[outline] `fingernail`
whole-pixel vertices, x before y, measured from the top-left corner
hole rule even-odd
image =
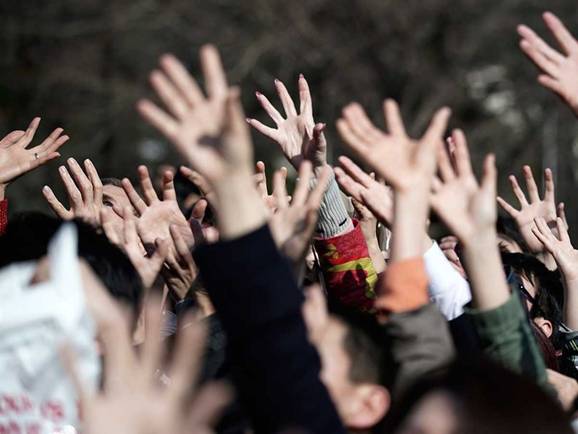
[[[262,95],[258,90],[257,92],[256,90],[255,95],[258,97],[262,96]]]
[[[275,77],[274,82],[277,84],[281,83],[280,82],[280,80],[276,78]]]
[[[301,72],[299,75],[299,79],[304,79],[304,76]]]
[[[63,166],[61,166],[60,165],[59,170],[61,173],[65,173],[66,171],[65,167]]]

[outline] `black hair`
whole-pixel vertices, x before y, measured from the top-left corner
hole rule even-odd
[[[391,345],[383,326],[379,324],[374,314],[356,311],[337,302],[329,301],[329,311],[343,322],[347,329],[343,342],[345,350],[351,361],[351,367],[349,373],[349,379],[355,383],[369,383],[380,384],[388,389],[392,388],[396,376],[397,368],[390,350]]]
[[[122,183],[120,179],[111,177],[106,177],[108,178],[102,178],[101,181],[103,185],[111,185],[116,187],[123,188]]]
[[[141,278],[128,257],[116,246],[110,243],[106,236],[98,233],[90,226],[80,221],[73,221],[78,233],[78,255],[86,261],[114,298],[131,308],[136,320],[140,307],[143,290]],[[10,220],[5,233],[0,238],[0,268],[13,263],[35,260],[39,259],[47,254],[48,244],[63,223],[59,219],[36,212],[27,212],[15,216]]]
[[[527,246],[523,238],[518,229],[518,227],[515,221],[512,217],[508,216],[498,215],[496,226],[497,233],[502,236],[516,243],[520,246],[523,251],[528,252]]]
[[[425,399],[435,393],[447,393],[453,399],[457,424],[455,431],[464,434],[508,434],[519,432],[530,434],[572,434],[570,419],[553,398],[534,382],[488,360],[482,358],[474,360],[458,360],[447,368],[418,380],[394,406],[386,418],[386,428],[383,432],[394,432],[401,427],[417,406]]]

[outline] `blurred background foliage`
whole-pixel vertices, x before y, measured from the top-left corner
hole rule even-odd
[[[212,42],[220,48],[231,82],[241,84],[246,115],[267,121],[254,96],[256,89],[274,99],[274,77],[284,81],[295,96],[298,73],[305,74],[313,92],[316,121],[327,122],[332,161],[344,150],[333,127],[343,105],[358,100],[382,125],[381,102],[386,95],[399,100],[412,133],[421,132],[435,108],[445,103],[454,109],[452,126],[466,129],[477,168],[485,152],[496,151],[500,174],[500,194],[512,199],[506,176],[510,173],[520,174],[522,163],[531,164],[539,180],[542,168],[551,167],[556,176],[558,200],[566,201],[571,227],[578,227],[577,205],[572,200],[578,184],[577,121],[557,99],[535,82],[537,71],[518,49],[517,24],[526,23],[546,35],[540,14],[547,8],[557,14],[578,35],[578,8],[571,0],[193,0],[3,0],[0,5],[0,134],[25,127],[35,114],[43,117],[38,140],[56,126],[63,126],[72,140],[62,148],[63,157],[92,158],[102,176],[133,177],[140,162],[154,169],[163,163],[180,164],[171,147],[138,117],[133,106],[139,97],[150,95],[148,75],[163,52],[173,52],[194,71],[198,70],[197,50],[203,43]],[[53,163],[20,180],[8,190],[12,210],[47,209],[39,189],[48,183],[62,194],[56,168],[59,163]],[[268,162],[270,172],[283,163],[280,152],[269,140],[254,133],[258,158]]]

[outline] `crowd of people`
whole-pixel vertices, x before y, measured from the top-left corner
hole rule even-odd
[[[7,187],[21,176],[58,157],[69,137],[59,127],[40,144],[32,146],[41,118],[35,118],[25,131],[11,131],[0,143],[0,433],[19,434],[87,432],[91,434],[224,433],[346,433],[448,434],[459,433],[578,433],[578,251],[572,246],[563,203],[556,203],[553,173],[545,168],[541,190],[529,165],[522,168],[525,188],[509,174],[517,206],[498,196],[495,155],[485,156],[481,177],[475,176],[464,131],[447,131],[452,111],[446,106],[436,111],[422,137],[409,137],[398,104],[389,98],[383,102],[384,127],[377,126],[359,103],[347,104],[335,125],[343,142],[362,165],[342,155],[334,167],[327,160],[326,124],[316,119],[308,82],[302,74],[297,80],[298,105],[284,82],[274,80],[278,103],[257,90],[256,98],[272,122],[244,118],[239,88],[229,84],[216,47],[208,45],[199,50],[204,90],[176,57],[164,54],[149,79],[158,100],[141,99],[136,110],[179,152],[184,165],[153,179],[144,165],[137,168],[138,187],[127,178],[101,178],[93,162],[69,159],[57,169],[68,197],[67,204],[48,185],[41,190],[55,217],[29,211],[8,217]],[[578,115],[578,42],[555,15],[546,12],[542,18],[560,47],[554,48],[527,26],[519,26],[520,48],[540,71],[538,82],[558,95]],[[299,176],[289,194],[287,167],[273,172],[270,190],[263,162],[254,163],[251,128],[275,142]],[[450,234],[438,240],[431,238],[429,224],[435,217]]]

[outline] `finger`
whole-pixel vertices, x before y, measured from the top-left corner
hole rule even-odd
[[[552,170],[547,167],[544,172],[545,191],[544,198],[545,201],[555,203],[555,188]]]
[[[161,300],[159,296],[151,293],[147,299],[145,305],[145,338],[141,352],[141,366],[140,373],[142,379],[152,385],[156,384],[156,378],[155,373],[161,366],[162,356],[165,348],[162,343],[161,336],[161,326],[162,322],[161,317],[162,312],[161,305]]]
[[[191,217],[200,223],[202,223],[204,219],[206,211],[208,205],[208,201],[206,199],[202,198],[201,197],[193,206],[191,212]]]
[[[562,48],[569,54],[575,52],[577,48],[577,43],[575,39],[556,15],[555,15],[550,12],[543,13],[543,18],[545,22],[548,27],[552,32],[554,36]]]
[[[262,134],[271,139],[278,142],[279,134],[277,129],[268,126],[255,119],[249,118],[245,120],[254,128]]]
[[[562,219],[566,227],[567,228],[568,228],[568,224],[565,211],[565,206],[564,202],[560,202],[557,207],[557,216]]]
[[[436,176],[434,176],[432,180],[432,182],[431,189],[434,194],[439,192],[443,187],[444,185],[440,178]]]
[[[421,140],[422,143],[431,144],[431,146],[436,146],[443,142],[444,134],[447,128],[448,122],[451,115],[451,110],[447,107],[441,107],[434,115],[424,135]]]
[[[170,171],[165,171],[163,174],[163,182],[162,180],[163,189],[162,193],[164,201],[172,201],[177,202],[177,197],[174,184],[174,174]]]
[[[551,240],[541,231],[535,226],[534,225],[531,229],[535,237],[539,240],[541,244],[543,244],[547,251],[551,253],[555,250],[555,248]]]
[[[226,112],[225,129],[229,130],[232,135],[236,137],[248,137],[250,135],[245,119],[243,108],[240,99],[240,91],[238,87],[232,87],[227,97],[226,106]],[[249,137],[246,141],[250,142]]]
[[[357,135],[359,140],[371,145],[377,142],[382,138],[383,134],[378,128],[376,128],[361,105],[357,103],[352,103],[343,108],[343,115],[353,132]]]
[[[398,105],[393,99],[388,99],[384,101],[383,109],[387,128],[390,134],[397,136],[405,137],[407,136],[404,125]]]
[[[150,124],[162,133],[166,137],[178,146],[175,139],[179,126],[175,119],[169,115],[149,100],[144,99],[139,101],[137,104],[137,109],[141,116]]]
[[[537,185],[533,176],[533,172],[529,166],[525,165],[523,168],[523,173],[525,178],[527,191],[528,191],[528,195],[531,203],[539,202],[540,200],[539,191]]]
[[[195,171],[185,166],[181,166],[180,169],[181,174],[186,177],[189,181],[195,185],[204,196],[208,195],[211,191],[211,188],[208,182],[202,175]]]
[[[502,198],[498,196],[497,199],[498,204],[503,208],[505,212],[513,218],[518,215],[519,211],[516,209]]]
[[[361,156],[365,154],[363,153],[369,152],[369,147],[364,139],[359,137],[353,130],[350,123],[342,118],[336,122],[337,129],[340,136],[344,141],[348,147]]]
[[[484,158],[482,178],[480,185],[481,189],[488,193],[492,197],[496,197],[497,185],[497,170],[495,162],[495,154],[489,154]]]
[[[159,200],[158,196],[155,190],[147,167],[143,165],[139,165],[137,171],[138,169],[139,178],[141,186],[145,200],[149,205],[154,202]]]
[[[25,148],[31,143],[38,128],[41,118],[36,116],[31,122],[27,128],[24,134],[18,142],[17,145]]]
[[[120,238],[115,226],[112,216],[112,212],[115,212],[103,206],[100,211],[100,217],[101,225],[106,236],[112,244],[117,245],[121,245],[122,241]]]
[[[512,189],[512,190],[518,201],[521,207],[525,207],[529,205],[529,204],[523,191],[519,185],[517,179],[514,175],[510,175],[508,178],[510,182]]]
[[[92,185],[94,196],[94,201],[98,206],[102,205],[103,187],[102,182],[95,166],[89,158],[84,161],[84,166],[87,174]]]
[[[183,64],[174,56],[171,54],[166,54],[161,57],[160,62],[165,72],[171,79],[174,84],[179,90],[181,94],[189,105],[193,107],[204,99],[204,97],[196,81],[187,70]]]
[[[283,82],[277,79],[276,78],[274,82],[279,97],[283,106],[286,117],[293,116],[297,116],[297,112],[293,101],[288,91]]]
[[[124,178],[121,182],[122,186],[134,208],[138,211],[139,215],[143,214],[147,207],[147,205],[135,189],[131,182],[128,178]]]
[[[169,397],[178,402],[182,402],[183,398],[190,394],[196,384],[201,369],[207,332],[206,327],[193,316],[190,313],[182,322],[184,326],[178,330],[176,345],[172,362],[170,366],[170,370],[171,386],[169,390]]]
[[[558,79],[554,79],[548,75],[543,74],[538,76],[538,82],[544,87],[560,95],[562,95],[565,89]]]
[[[45,185],[42,190],[42,192],[49,205],[58,217],[64,220],[70,220],[75,216],[72,212],[66,209],[62,203],[58,200],[52,190],[49,186]]]
[[[376,181],[355,163],[352,160],[345,156],[341,156],[338,160],[340,164],[343,169],[351,178],[360,183],[364,187],[368,188],[376,182]]]
[[[560,239],[563,242],[570,244],[571,242],[568,231],[568,227],[564,221],[564,220],[558,217],[556,220],[557,227]]]
[[[553,77],[558,77],[559,73],[559,67],[553,62],[549,59],[540,51],[526,40],[521,40],[519,44],[521,49],[532,62],[538,67],[546,73]]]
[[[303,161],[299,169],[299,178],[293,194],[292,204],[297,206],[302,205],[305,203],[309,189],[309,185],[311,180],[312,170],[312,164],[308,161]]]
[[[208,96],[212,99],[225,99],[230,91],[227,83],[226,75],[223,68],[219,52],[215,46],[209,44],[202,47],[200,51],[200,58]]]
[[[559,65],[563,60],[564,56],[555,50],[551,47],[540,37],[530,28],[524,25],[520,25],[517,30],[519,34],[522,38],[526,40],[540,52],[544,55],[551,61]]]
[[[158,70],[154,70],[150,75],[150,82],[157,95],[172,114],[181,120],[187,113],[189,108],[187,102],[164,73]]]
[[[273,121],[278,125],[284,121],[284,119],[280,112],[276,109],[266,96],[259,92],[256,92],[255,94],[259,103]]]
[[[304,115],[308,119],[313,117],[312,100],[310,90],[308,83],[303,74],[300,74],[298,82],[300,103],[300,113]]]
[[[77,210],[83,207],[82,195],[69,173],[65,166],[59,166],[59,174],[63,182],[69,198],[70,203],[72,206],[73,210]]]
[[[56,128],[41,144],[31,149],[38,153],[43,152],[49,152],[56,151],[63,143],[61,139],[61,135],[63,132],[63,128]],[[64,141],[68,140],[68,136],[64,136],[67,138]]]
[[[440,176],[444,183],[448,183],[455,179],[456,175],[454,171],[454,168],[451,163],[448,153],[445,148],[445,146],[439,146],[438,149],[437,154],[438,168]]]
[[[359,183],[354,180],[339,167],[335,167],[334,170],[337,182],[345,193],[359,201],[361,200],[360,191],[362,187]]]
[[[274,173],[273,180],[273,195],[275,199],[278,209],[284,209],[289,206],[288,195],[286,187],[286,183],[287,171],[284,167]]]
[[[136,218],[132,212],[131,208],[127,206],[123,208],[124,231],[123,232],[124,240],[124,244],[128,245],[137,246],[139,243],[139,237],[137,229],[137,223]]]
[[[313,133],[313,143],[316,153],[322,152],[326,155],[327,145],[327,141],[325,136],[324,131],[327,125],[323,123],[319,123],[314,126]]]
[[[266,168],[264,162],[258,161],[256,164],[256,173],[255,177],[256,181],[257,189],[262,197],[266,197],[269,196],[268,187],[267,189]]]
[[[463,175],[467,176],[472,174],[471,160],[470,158],[467,141],[465,135],[462,130],[456,129],[453,133],[453,141],[455,144],[455,158],[457,171],[459,175]]]
[[[9,147],[16,144],[20,139],[24,136],[25,132],[21,130],[17,130],[11,132],[4,137],[0,140],[0,147],[5,148]]]
[[[233,393],[230,387],[226,383],[220,382],[214,382],[203,386],[197,395],[189,413],[189,420],[188,425],[190,428],[190,432],[197,432],[200,427],[210,427],[214,426],[227,406],[231,401],[233,397]]]
[[[70,172],[76,181],[76,185],[78,185],[83,199],[85,203],[88,202],[92,203],[94,196],[94,192],[92,186],[92,184],[78,163],[74,158],[69,158],[67,161]]]
[[[181,233],[179,228],[175,225],[171,225],[169,229],[176,251],[181,258],[190,266],[194,266],[194,260],[192,256],[190,248]]]

